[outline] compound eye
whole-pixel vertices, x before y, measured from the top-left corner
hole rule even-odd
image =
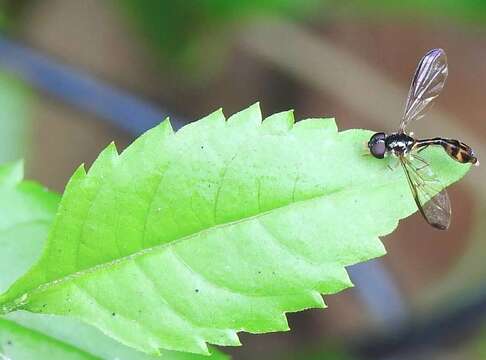
[[[384,158],[384,157],[386,150],[386,146],[384,141],[377,141],[371,146],[370,151],[373,156],[377,158]]]
[[[381,132],[377,133],[375,133],[370,139],[369,143],[372,144],[379,141],[384,141],[386,136],[385,133]]]

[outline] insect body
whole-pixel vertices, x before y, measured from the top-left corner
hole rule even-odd
[[[434,227],[443,230],[449,227],[451,214],[450,201],[445,189],[431,170],[428,163],[418,154],[430,146],[441,146],[449,156],[461,163],[471,163],[479,166],[479,161],[471,148],[458,140],[438,137],[429,139],[416,139],[404,132],[409,123],[422,117],[443,88],[448,74],[447,61],[445,53],[442,49],[432,49],[422,58],[414,75],[408,96],[403,117],[398,131],[387,135],[383,132],[374,133],[367,144],[371,154],[375,157],[381,159],[388,155],[392,155],[398,158],[405,172],[413,196],[419,210],[427,222]]]
[[[442,147],[450,157],[451,156],[455,160],[461,163],[471,163],[477,166],[480,164],[472,149],[466,144],[458,140],[437,137],[430,139],[418,140],[415,147],[421,151],[430,145],[438,145]]]

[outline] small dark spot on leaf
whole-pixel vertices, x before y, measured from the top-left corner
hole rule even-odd
[[[44,309],[47,305],[48,304],[43,304],[42,306]]]
[[[201,149],[204,149],[204,146],[201,145]]]
[[[114,312],[112,312],[112,316],[116,316],[116,313]]]
[[[195,292],[198,293],[199,291],[199,289],[195,289]]]
[[[273,271],[272,274],[275,275],[276,275],[275,271]]]
[[[258,274],[261,274],[263,272],[259,271],[258,270]]]
[[[7,345],[12,345],[12,341],[10,340],[8,340],[7,343]]]

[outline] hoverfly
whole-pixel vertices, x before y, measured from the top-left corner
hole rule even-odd
[[[447,58],[445,52],[441,49],[431,49],[420,61],[413,77],[406,103],[404,113],[398,131],[387,135],[383,132],[376,133],[369,139],[368,146],[369,150],[374,157],[381,159],[390,154],[397,157],[406,175],[413,196],[419,210],[426,221],[435,228],[443,230],[447,229],[450,224],[451,210],[449,197],[444,187],[431,170],[428,163],[418,154],[429,146],[441,146],[449,156],[461,163],[471,163],[478,166],[479,162],[472,149],[467,145],[457,140],[437,137],[428,139],[414,139],[411,134],[404,133],[408,124],[423,117],[425,113],[430,107],[434,99],[439,95],[443,88],[448,74]]]

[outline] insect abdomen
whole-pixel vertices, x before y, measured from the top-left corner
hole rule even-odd
[[[457,140],[451,139],[443,139],[443,143],[442,145],[446,152],[454,159],[459,162],[464,163],[468,163],[477,164],[478,160],[473,151],[469,146]]]
[[[458,140],[442,138],[439,137],[430,139],[418,140],[415,145],[416,149],[420,150],[429,146],[430,145],[438,145],[442,146],[446,153],[450,156],[455,160],[461,163],[470,163],[478,165],[479,164],[478,160],[473,151],[472,148]]]

